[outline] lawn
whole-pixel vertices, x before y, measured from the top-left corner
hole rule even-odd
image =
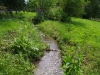
[[[78,63],[78,66],[78,70],[80,65],[81,65],[81,68],[83,72],[81,72],[85,75],[99,75],[100,73],[100,45],[100,22],[89,20],[77,18],[72,18],[72,21],[68,23],[64,23],[56,21],[51,21],[49,20],[44,22],[40,24],[39,24],[38,28],[43,32],[48,35],[52,37],[58,42],[59,46],[62,51],[62,55],[63,65],[65,66],[67,63],[75,61],[74,62],[75,63],[78,60],[75,57],[79,58],[80,63]],[[79,49],[81,56],[78,57],[78,52],[77,52]],[[71,61],[70,60],[69,62],[68,57],[73,58],[71,59],[74,59]],[[74,64],[74,65],[74,69],[76,65],[77,67],[77,65]],[[74,72],[76,72],[75,69],[74,70]],[[72,68],[72,66],[69,67]]]

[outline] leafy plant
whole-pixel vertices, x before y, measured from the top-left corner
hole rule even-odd
[[[0,20],[0,75],[24,75],[22,74],[26,75],[30,75],[34,74],[33,72],[35,68],[34,65],[34,60],[36,60],[40,58],[43,54],[43,50],[45,49],[45,46],[41,40],[41,39],[37,31],[33,26],[32,22],[31,21],[32,19],[36,14],[29,12],[18,12],[18,14],[14,14],[13,17],[11,17],[7,16],[7,19],[4,15]]]
[[[58,7],[55,7],[51,8],[49,13],[48,18],[51,20],[56,20],[60,21],[62,16],[62,8],[57,6]]]
[[[40,55],[44,55],[43,54],[42,50],[37,47],[39,46],[36,46],[34,42],[27,37],[25,36],[23,36],[21,37],[17,39],[16,38],[12,46],[11,47],[11,51],[15,54],[17,54],[22,53],[24,58],[30,58],[34,60],[36,60],[40,58],[42,56]]]
[[[30,75],[34,74],[33,71],[34,67],[35,68],[33,64],[29,62],[28,58],[27,60],[24,60],[22,55],[16,55],[18,54],[14,55],[10,54],[11,53],[4,52],[0,52],[0,75],[24,75],[22,74],[26,75]]]
[[[65,75],[81,75],[82,74],[81,65],[83,59],[80,48],[78,46],[78,50],[76,51],[73,50],[73,47],[72,49],[68,51],[66,57],[65,55],[63,59],[64,63],[64,66],[63,67],[65,71],[64,70]]]

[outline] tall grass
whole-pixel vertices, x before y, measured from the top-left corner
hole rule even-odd
[[[18,23],[18,20],[7,19],[3,19],[1,20],[0,21],[0,37],[4,36],[2,35],[4,34],[8,31],[13,30],[18,30],[16,29],[20,28],[21,25]]]
[[[33,63],[36,62],[34,61],[40,59],[43,54],[43,50],[46,48],[44,44],[42,42],[37,30],[34,28],[32,22],[31,23],[33,16],[34,18],[35,13],[27,12],[23,13],[25,12],[20,12],[17,14],[13,14],[13,16],[12,17],[6,16],[2,16],[2,18],[0,20],[0,75],[30,75],[34,74],[34,70],[35,68]]]
[[[100,73],[99,68],[100,70],[100,60],[99,62],[100,58],[100,50],[99,52],[100,46],[100,22],[94,21],[83,19],[77,18],[73,18],[71,22],[69,23],[63,23],[55,21],[46,21],[40,24],[39,25],[39,29],[45,33],[48,34],[56,40],[57,40],[60,47],[62,51],[62,53],[63,62],[67,60],[67,55],[70,55],[70,57],[72,56],[76,56],[76,53],[75,52],[77,52],[77,47],[80,47],[81,51],[81,55],[82,54],[84,58],[82,62],[81,60],[81,69],[83,70],[83,74],[86,75],[99,75]],[[74,53],[72,53],[68,54],[69,50],[70,52],[72,48],[74,48],[73,51]],[[64,57],[66,57],[66,59],[63,58]],[[65,63],[64,64],[65,66]]]
[[[18,55],[13,55],[9,53],[5,52],[0,52],[0,75],[32,75],[33,73],[34,65],[31,65],[33,64],[28,61],[30,60],[26,60],[26,62],[20,54],[20,56]]]

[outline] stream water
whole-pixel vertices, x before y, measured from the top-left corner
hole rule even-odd
[[[62,64],[61,56],[59,47],[58,46],[56,42],[51,38],[46,36],[40,32],[40,35],[44,43],[49,43],[50,47],[50,50],[49,51],[45,51],[45,53],[43,57],[41,59],[38,65],[38,67],[35,73],[35,75],[63,75],[63,72],[61,68]]]

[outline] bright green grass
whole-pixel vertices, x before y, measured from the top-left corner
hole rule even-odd
[[[21,19],[25,20],[23,19],[29,19],[27,20],[31,22],[33,20],[31,19],[35,17],[34,16],[37,14],[33,12],[34,13],[30,12],[21,12],[23,11],[19,12],[18,14],[13,13],[13,17],[17,17],[17,18]]]
[[[10,30],[18,30],[18,28],[19,28],[23,25],[20,24],[22,20],[23,20],[27,19],[25,20],[30,21],[31,24],[32,19],[36,14],[37,13],[27,12],[20,12],[17,14],[13,13],[13,16],[8,16],[10,15],[7,16],[6,14],[2,16],[2,19],[0,19],[0,37],[6,32]],[[6,15],[6,16],[5,17],[5,15]]]
[[[34,68],[33,64],[28,61],[30,60],[27,60],[25,61],[22,56],[17,55],[13,55],[9,53],[5,52],[0,52],[0,75],[32,75],[33,73],[32,72]]]
[[[83,53],[84,59],[82,63],[82,67],[81,65],[83,72],[83,74],[86,75],[99,75],[100,73],[100,22],[94,21],[83,19],[77,18],[73,18],[71,22],[69,23],[63,23],[55,21],[46,21],[40,24],[39,25],[39,29],[45,33],[50,35],[52,37],[57,40],[60,47],[62,51],[62,57],[66,57],[66,56],[68,52],[68,51],[72,49],[77,50],[77,47],[80,47],[81,51],[82,55]],[[67,59],[62,58],[63,62]],[[74,52],[73,54],[75,54]]]
[[[8,31],[12,30],[16,30],[22,26],[20,25],[18,20],[6,19],[8,20],[0,20],[0,37],[4,36],[2,35],[4,34]]]
[[[32,75],[34,70],[34,60],[36,60],[40,58],[43,54],[43,50],[45,49],[45,45],[42,42],[38,32],[33,26],[32,22],[31,22],[33,17],[34,17],[36,13],[26,12],[20,12],[17,14],[14,13],[12,17],[10,15],[10,17],[6,15],[6,17],[4,14],[0,20],[0,75]]]

